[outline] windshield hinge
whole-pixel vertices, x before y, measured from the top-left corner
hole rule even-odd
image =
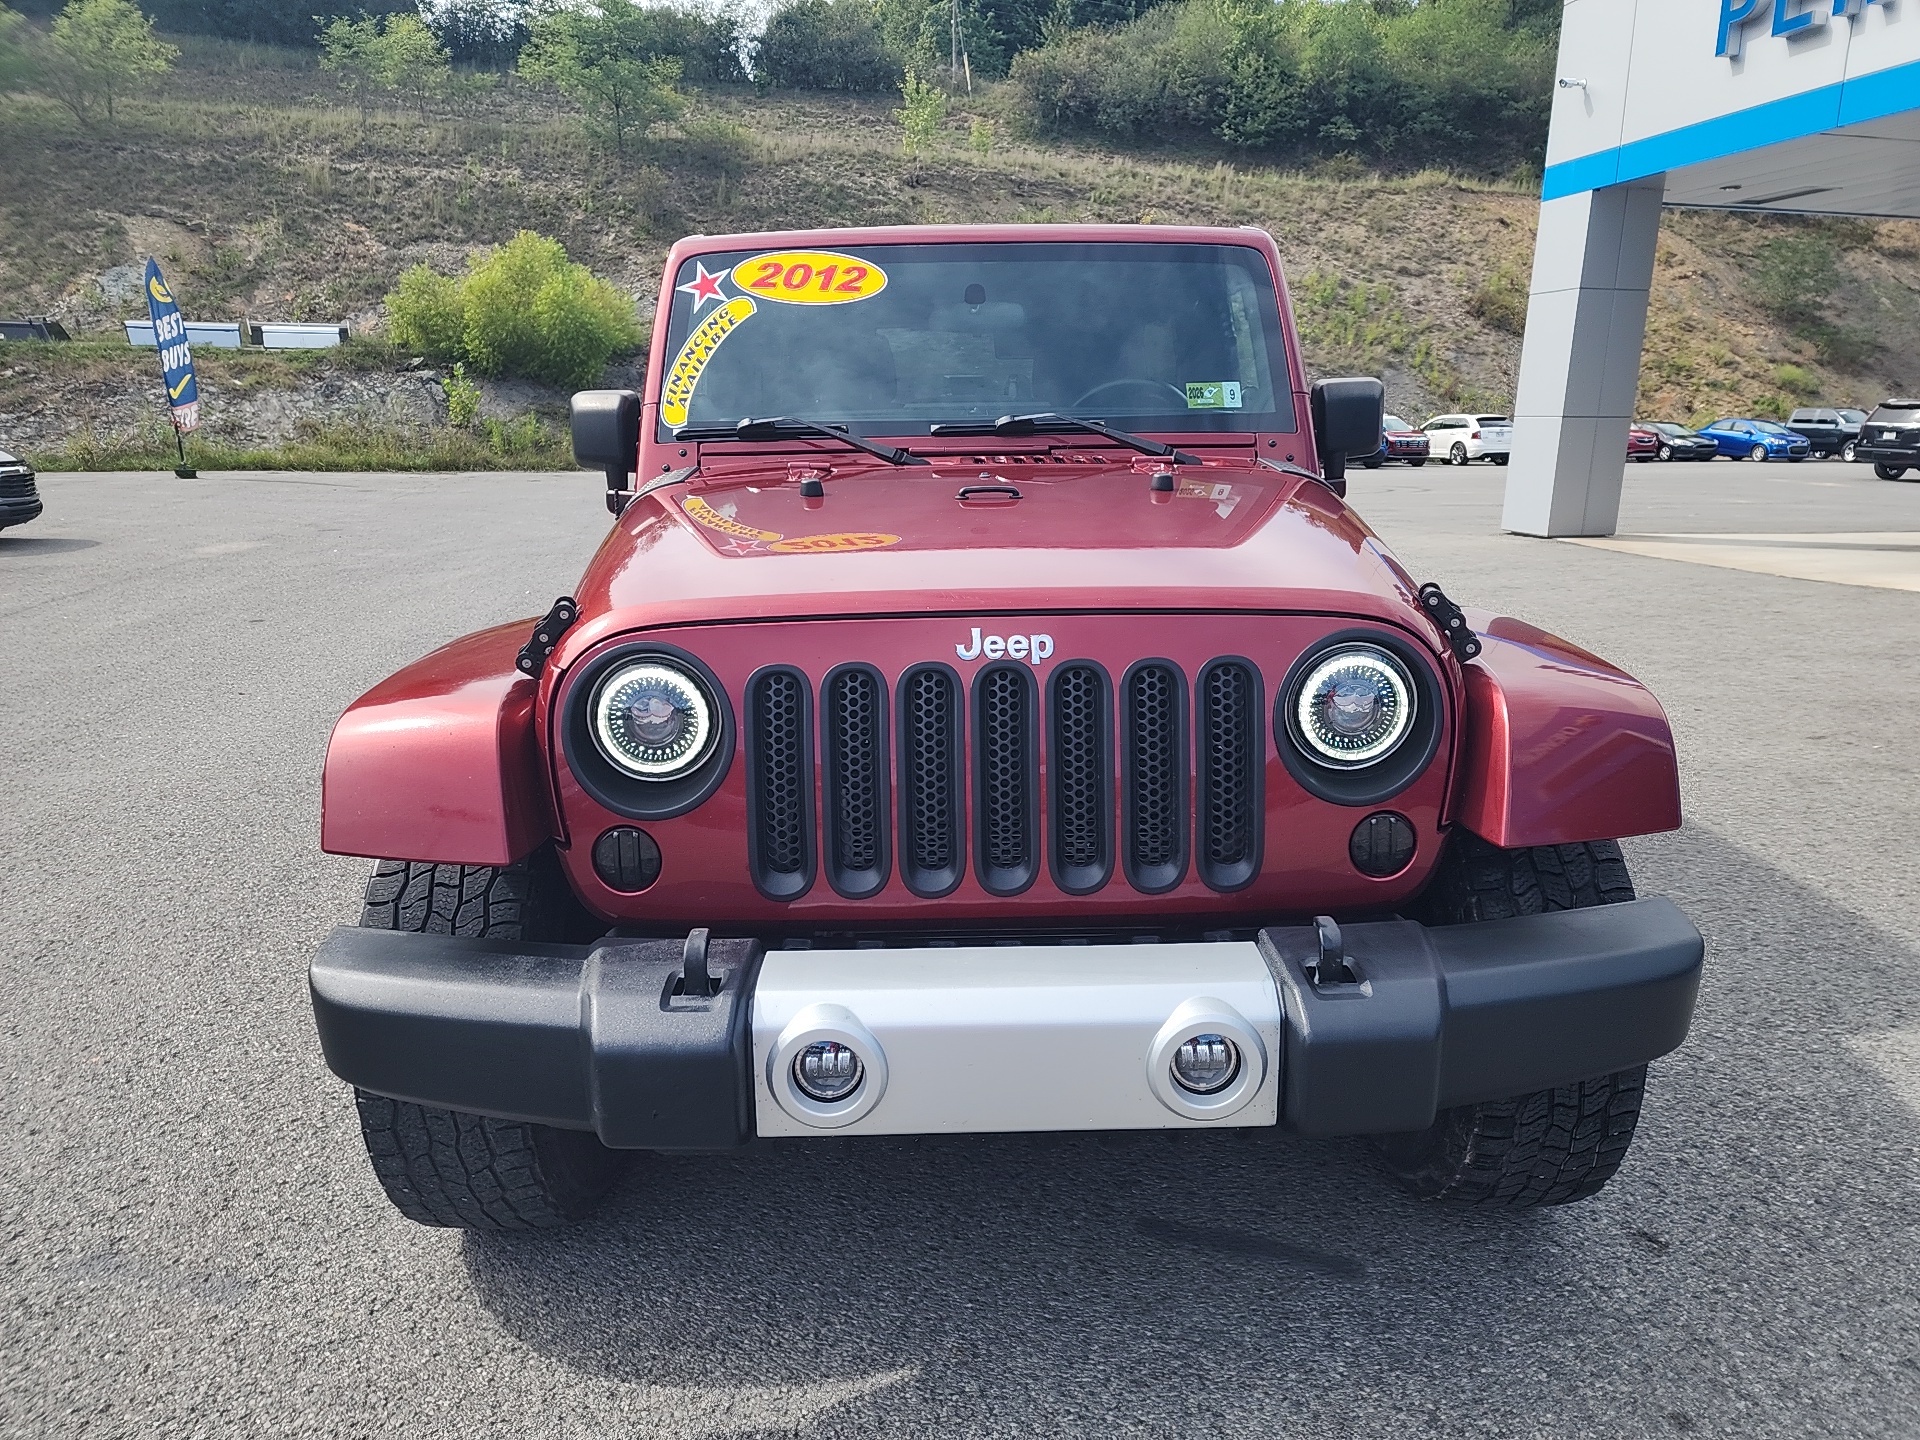
[[[547,659],[555,650],[565,632],[578,618],[577,600],[568,595],[558,599],[545,617],[536,624],[532,637],[518,653],[515,667],[526,675],[537,676]]]
[[[1426,612],[1440,628],[1444,638],[1458,660],[1463,663],[1473,660],[1483,652],[1484,644],[1469,626],[1461,609],[1448,598],[1438,584],[1430,582],[1419,589],[1419,599]]]

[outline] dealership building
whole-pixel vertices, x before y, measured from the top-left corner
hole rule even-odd
[[[1517,389],[1514,447],[1502,522],[1507,530],[1541,536],[1606,536],[1616,529],[1628,425],[1635,407],[1661,209],[1678,206],[1783,214],[1920,218],[1920,0],[1567,0],[1526,335]]]

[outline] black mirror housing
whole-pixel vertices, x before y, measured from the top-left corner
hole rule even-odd
[[[571,399],[571,435],[576,461],[581,467],[619,473],[622,480],[634,473],[638,458],[641,401],[638,394],[630,390],[577,392]]]
[[[1344,482],[1347,459],[1375,454],[1382,442],[1385,397],[1383,384],[1379,379],[1354,377],[1323,380],[1314,384],[1311,391],[1311,418],[1323,472],[1329,483]]]

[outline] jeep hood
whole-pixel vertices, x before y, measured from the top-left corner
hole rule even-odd
[[[608,535],[578,589],[582,621],[568,637],[568,651],[618,631],[653,625],[801,616],[1021,613],[1082,610],[1303,611],[1382,620],[1408,627],[1433,644],[1437,635],[1420,610],[1411,578],[1362,521],[1323,485],[1242,460],[1177,467],[1172,493],[1150,487],[1158,464],[1060,463],[1041,453],[998,465],[973,458],[909,468],[780,463],[721,476],[668,482],[640,496]],[[812,476],[823,494],[807,497],[801,483]]]

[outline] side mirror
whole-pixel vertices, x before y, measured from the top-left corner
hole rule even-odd
[[[577,465],[602,470],[606,476],[608,509],[617,516],[625,511],[628,484],[638,462],[641,403],[639,395],[631,390],[578,392],[571,399],[571,436]]]
[[[1371,378],[1343,378],[1318,381],[1311,390],[1311,417],[1324,477],[1337,494],[1344,495],[1347,459],[1371,455],[1381,447],[1384,418],[1384,388],[1380,380]]]

